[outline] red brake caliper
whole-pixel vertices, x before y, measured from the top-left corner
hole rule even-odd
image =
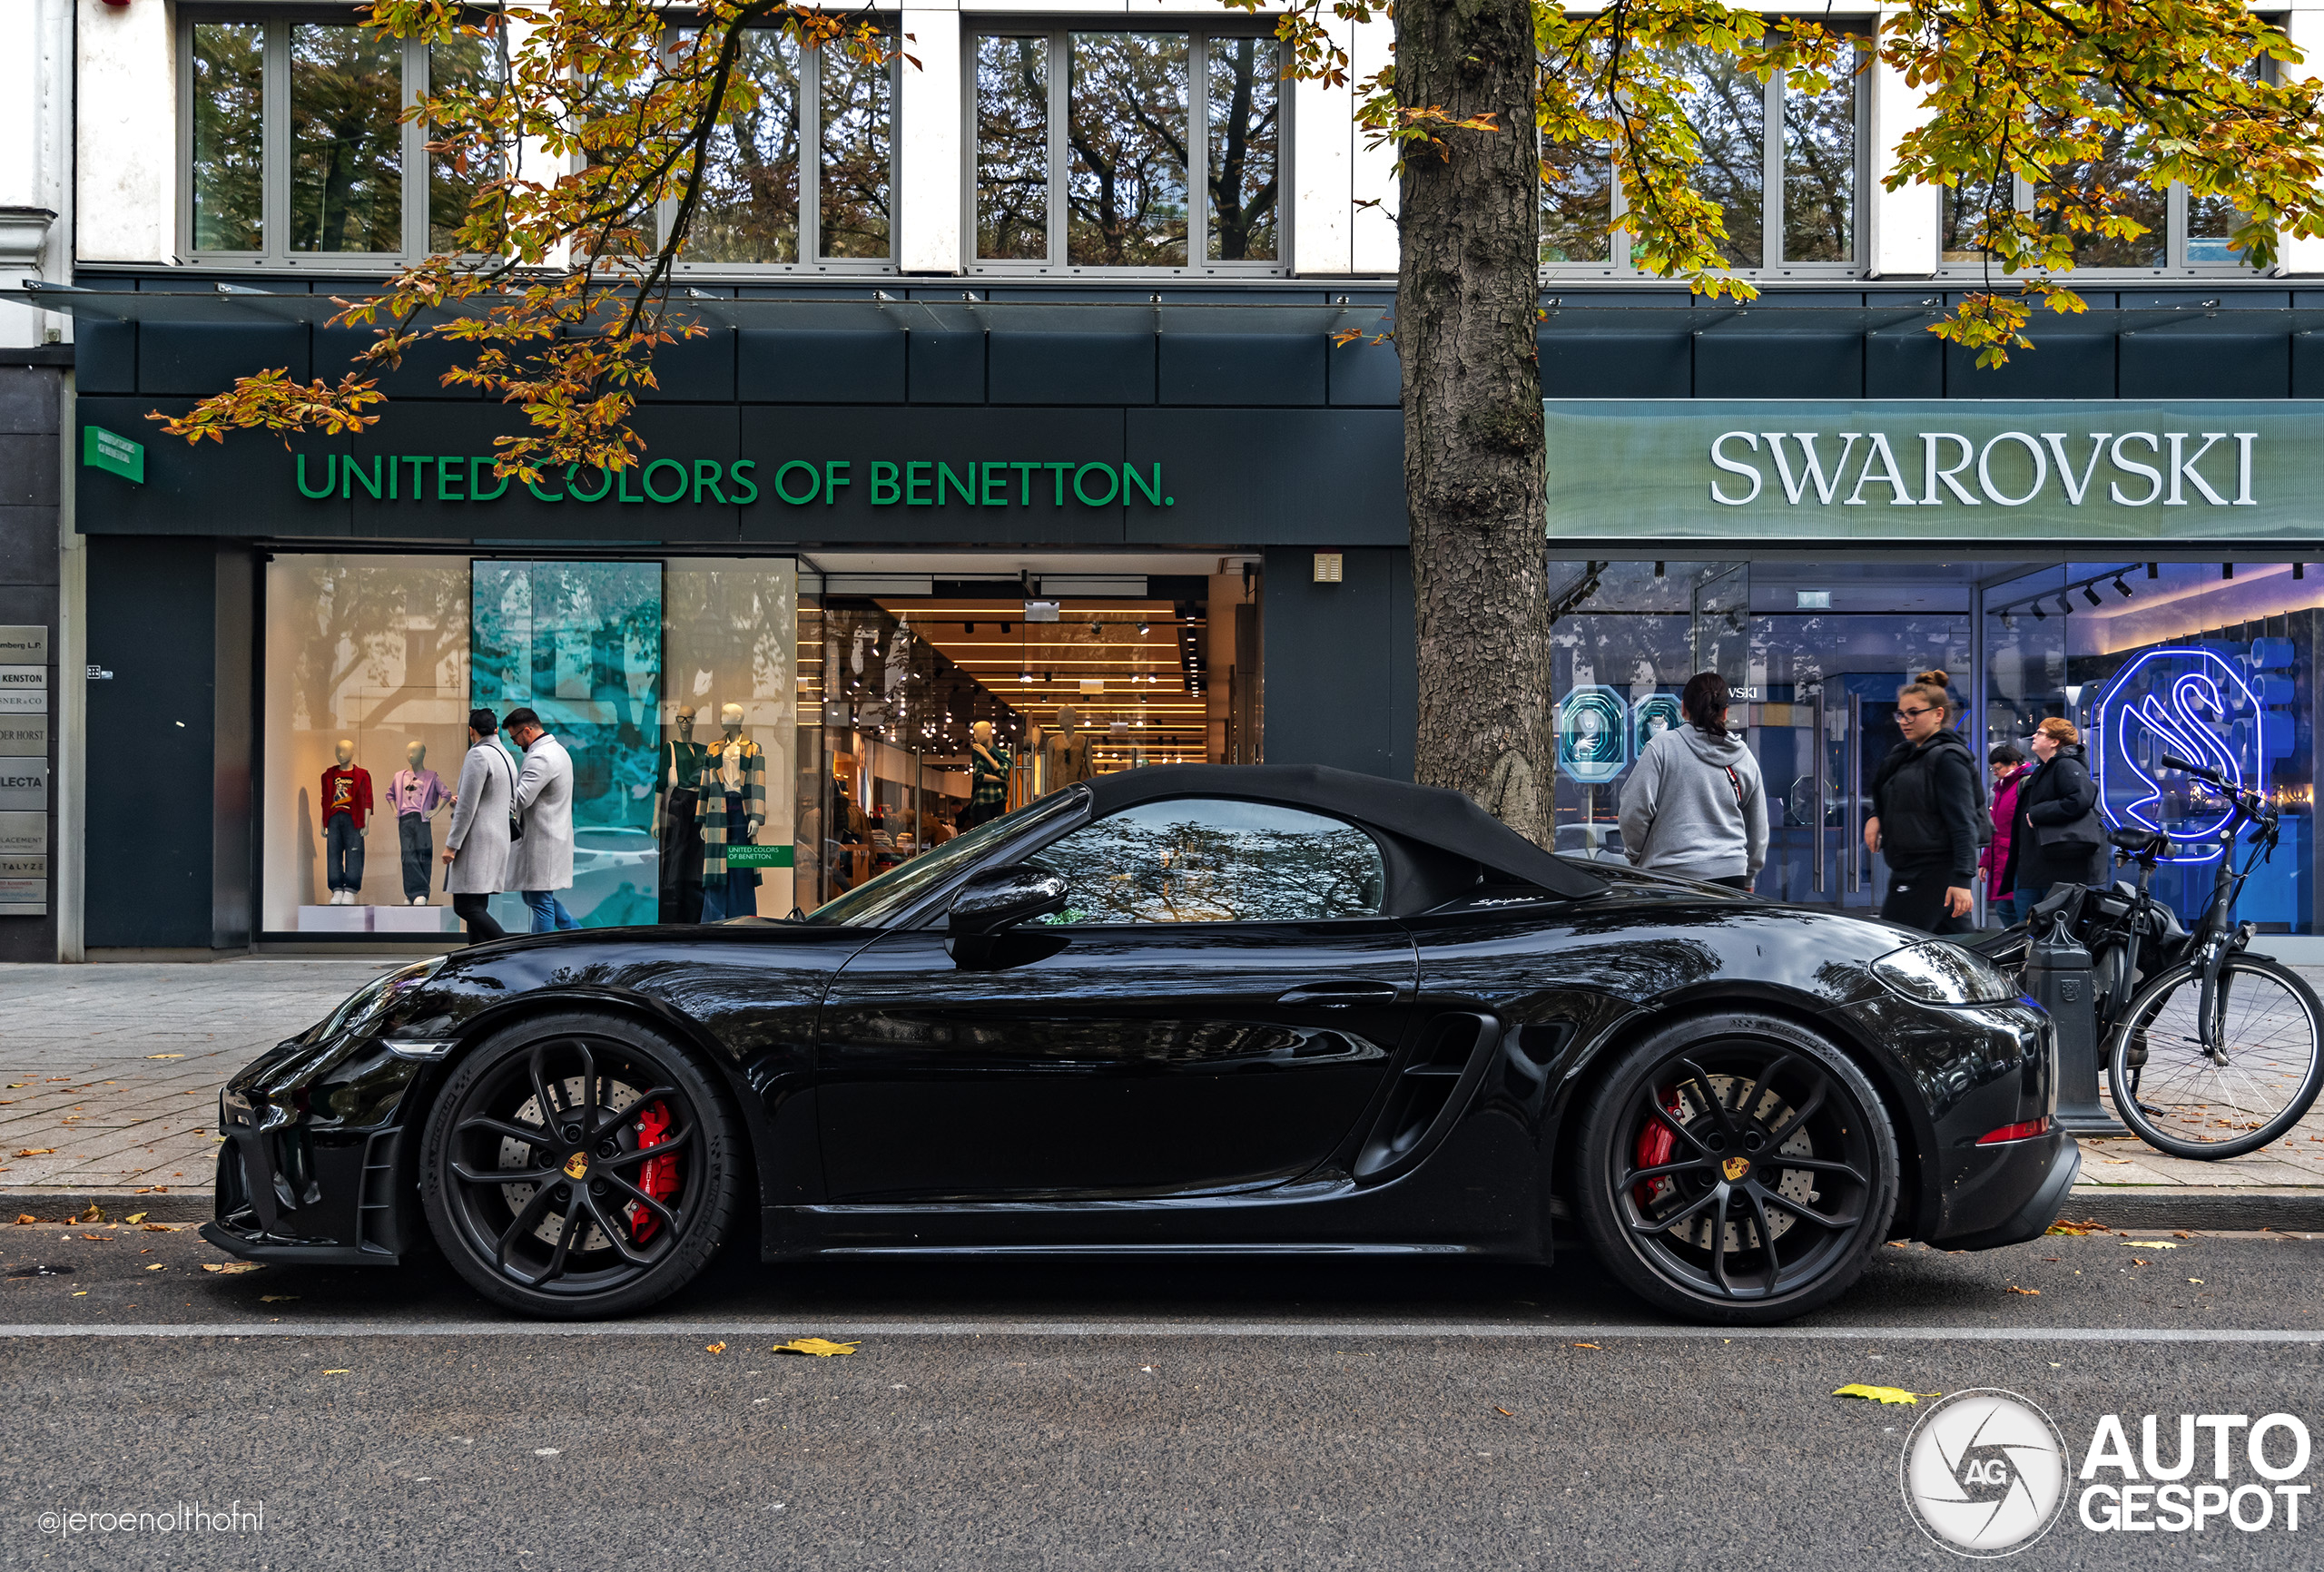
[[[1639,1136],[1636,1152],[1637,1166],[1641,1169],[1655,1167],[1669,1162],[1675,1147],[1676,1138],[1670,1129],[1659,1121],[1649,1121]],[[1636,1187],[1635,1199],[1642,1210],[1659,1195],[1675,1188],[1675,1184],[1667,1174],[1643,1182]],[[1658,1092],[1657,1100],[1675,1119],[1680,1112],[1676,1086]]]
[[[649,1158],[642,1166],[638,1188],[657,1202],[666,1202],[678,1189],[677,1159],[672,1154]],[[637,1121],[638,1147],[643,1150],[659,1145],[666,1137],[673,1121],[665,1105],[658,1100],[644,1108]],[[635,1243],[645,1243],[660,1227],[659,1220],[647,1209],[633,1201],[627,1208]]]

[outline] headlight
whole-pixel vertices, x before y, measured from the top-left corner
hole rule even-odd
[[[315,1032],[313,1040],[320,1042],[364,1028],[378,1018],[399,994],[427,980],[445,965],[449,956],[440,956],[385,974],[364,985],[341,1004]]]
[[[2017,990],[2004,976],[1966,949],[1945,941],[1929,941],[1898,949],[1870,962],[1869,970],[1889,989],[1915,1002],[1943,1006],[1959,1006],[2006,1002],[2017,997]]]

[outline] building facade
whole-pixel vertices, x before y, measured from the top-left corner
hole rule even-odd
[[[440,942],[448,899],[415,850],[442,845],[441,807],[397,812],[457,776],[470,705],[532,704],[575,751],[580,812],[575,909],[591,923],[806,906],[911,855],[992,796],[1008,804],[1090,771],[1185,759],[1414,769],[1412,604],[1393,346],[1394,182],[1332,89],[1282,82],[1266,22],[1206,5],[895,11],[916,64],[870,73],[763,40],[747,54],[764,102],[722,145],[681,292],[705,333],[660,358],[642,470],[507,486],[487,473],[511,410],[444,389],[426,354],[388,377],[386,417],[364,437],[184,447],[149,422],[261,368],[336,379],[364,339],[329,324],[340,297],[438,240],[465,195],[393,112],[425,83],[483,63],[364,37],[342,17],[292,5],[43,0],[23,8],[48,138],[5,197],[38,241],[0,255],[0,440],[6,447],[0,622],[44,642],[24,659],[5,765],[0,958]],[[1851,851],[1899,680],[1929,665],[1948,671],[1986,745],[2059,712],[2128,743],[2109,811],[2185,828],[2202,811],[2151,766],[2155,737],[2216,738],[2219,759],[2279,791],[2295,827],[2245,911],[2290,941],[2318,930],[2310,819],[2320,581],[2306,575],[2324,374],[2306,335],[2324,316],[2324,256],[2300,241],[2263,278],[2223,249],[2228,218],[2175,191],[2157,197],[2152,241],[2091,251],[2075,279],[2093,305],[1999,371],[1978,371],[1925,330],[1936,307],[1981,276],[1943,192],[1879,184],[1915,96],[1879,67],[1827,91],[1725,80],[1704,61],[1702,104],[1738,266],[1764,291],[1748,309],[1637,277],[1600,228],[1620,184],[1583,161],[1544,207],[1540,351],[1550,425],[1560,849],[1619,856],[1611,807],[1630,760],[1691,671],[1715,666],[1749,693],[1752,741],[1782,807],[1765,894],[1869,907],[1885,875]],[[734,788],[737,817],[671,839],[672,804],[710,771]],[[1385,55],[1381,29],[1351,28],[1358,76]],[[369,783],[359,835],[342,800],[342,765]]]

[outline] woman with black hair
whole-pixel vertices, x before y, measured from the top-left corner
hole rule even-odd
[[[1640,754],[1621,796],[1620,820],[1625,856],[1640,869],[1712,881],[1748,890],[1766,860],[1768,830],[1763,786],[1756,760],[1726,719],[1730,702],[1728,686],[1716,673],[1705,672],[1689,679],[1679,700],[1686,722],[1656,737]]]

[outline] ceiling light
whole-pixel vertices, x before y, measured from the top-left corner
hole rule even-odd
[[[2089,605],[2094,608],[2098,607],[2102,604],[2101,598],[2093,585],[2085,584],[2083,587],[2083,593]]]
[[[2234,574],[2234,565],[2230,562],[2221,562],[2221,576],[2223,581],[2232,580]]]
[[[1141,637],[1147,635],[1151,630],[1148,623],[1141,622],[1138,625],[1137,631]]]
[[[2001,614],[2001,621],[2005,630],[2014,631],[2017,625],[2014,615],[2005,611]]]
[[[2158,563],[2153,562],[2145,563],[2146,577],[2150,580],[2157,579],[2159,575]]]
[[[2122,576],[2119,575],[2113,578],[2112,585],[2122,597],[2126,599],[2132,598],[2133,593],[2125,582]]]
[[[2031,609],[2037,621],[2046,620],[2046,614],[2042,606],[2041,603],[2038,599],[2032,603]]]

